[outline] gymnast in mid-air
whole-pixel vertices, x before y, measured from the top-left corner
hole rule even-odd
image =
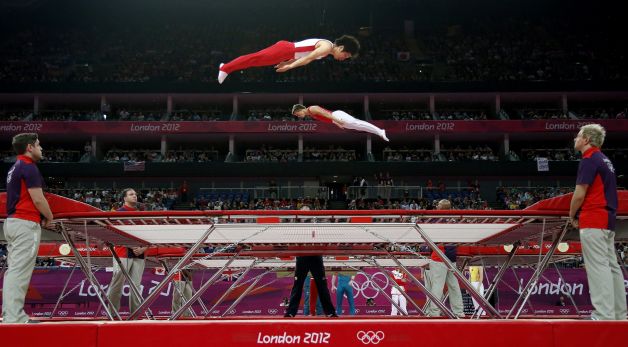
[[[374,125],[362,120],[356,118],[341,110],[331,111],[319,106],[311,106],[307,107],[300,104],[295,104],[292,109],[292,114],[300,118],[307,116],[314,118],[316,120],[328,123],[332,123],[341,128],[361,131],[370,133],[378,136],[388,142],[389,140],[386,135],[385,129],[378,128]]]
[[[247,69],[251,67],[272,66],[276,67],[276,72],[285,72],[294,68],[306,65],[312,62],[326,57],[332,55],[335,60],[341,61],[352,58],[356,58],[360,49],[360,43],[355,37],[348,35],[343,35],[332,42],[325,39],[308,39],[296,42],[280,41],[271,46],[257,52],[241,56],[225,64],[220,64],[218,76],[218,81],[221,85],[229,74],[235,71]]]

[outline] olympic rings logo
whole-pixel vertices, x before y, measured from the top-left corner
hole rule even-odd
[[[273,315],[278,313],[278,309],[268,309],[268,313],[270,314],[274,314]]]
[[[359,341],[366,345],[371,344],[376,345],[380,343],[385,337],[385,336],[384,332],[380,331],[374,332],[376,331],[358,331],[356,336]]]
[[[360,295],[366,299],[372,299],[376,298],[379,294],[378,286],[384,290],[389,286],[389,277],[385,274],[381,272],[376,272],[370,278],[365,275],[366,274],[360,273],[357,274],[355,280],[351,282],[351,285],[355,291],[354,298],[360,297]],[[359,275],[364,277],[363,281],[357,281]],[[373,283],[375,282],[377,286]]]
[[[563,314],[568,314],[570,311],[570,309],[560,309],[560,313]]]

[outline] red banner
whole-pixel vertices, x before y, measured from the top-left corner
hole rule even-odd
[[[0,335],[5,346],[81,346],[117,347],[131,341],[141,341],[142,345],[155,347],[188,345],[193,346],[219,345],[224,346],[374,346],[381,347],[458,345],[490,347],[497,346],[523,347],[620,346],[624,344],[628,323],[624,321],[607,322],[563,320],[522,320],[512,321],[480,320],[474,321],[460,320],[372,319],[312,319],[215,320],[176,322],[167,321],[137,322],[65,322],[37,324],[0,325]]]
[[[135,122],[99,121],[71,122],[55,121],[45,122],[0,122],[0,134],[5,136],[25,132],[34,132],[42,134],[103,135],[111,134],[120,135],[161,135],[166,134],[253,133],[338,133],[348,131],[326,123],[314,122],[276,122],[254,121],[186,122]],[[387,130],[388,134],[426,134],[449,133],[518,133],[541,132],[562,132],[575,133],[583,125],[591,123],[598,123],[604,126],[608,132],[628,132],[628,120],[598,120],[594,121],[558,120],[551,120],[521,121],[517,120],[505,121],[491,120],[489,121],[373,121],[372,123]]]

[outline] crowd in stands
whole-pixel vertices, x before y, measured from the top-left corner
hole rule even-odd
[[[66,189],[50,189],[49,192],[73,199],[91,205],[104,211],[112,211],[122,207],[122,202],[121,195],[122,189],[94,188],[70,188]],[[167,210],[172,209],[177,201],[179,195],[176,189],[141,189],[136,189],[138,197],[138,205],[140,210],[148,211]]]
[[[439,111],[435,112],[434,117],[435,120],[487,120],[487,114],[483,111],[476,111],[454,110],[449,111],[445,110],[446,111]]]
[[[386,147],[383,151],[382,157],[384,161],[393,161],[397,162],[404,161],[408,162],[411,161],[431,161],[435,160],[433,153],[433,150],[425,149],[409,149],[406,147],[402,147],[402,149],[391,149],[390,147]]]
[[[174,111],[168,115],[166,111],[137,111],[139,110],[130,111],[125,108],[121,108],[115,112],[99,111],[84,111],[74,110],[58,111],[46,110],[37,115],[31,111],[0,112],[0,121],[108,121],[207,121],[213,121],[228,120],[228,116],[224,116],[222,111],[218,110],[196,111],[183,111],[185,110]]]
[[[451,26],[445,35],[430,35],[426,40],[437,61],[444,61],[446,67],[441,78],[445,80],[472,81],[524,81],[553,80],[592,80],[625,78],[626,69],[618,66],[617,54],[626,50],[613,44],[605,46],[599,43],[605,39],[592,32],[587,35],[581,34],[581,29],[570,26],[569,20],[560,20],[556,18],[549,18],[540,22],[510,18],[506,20],[484,21],[479,19],[469,26]]]
[[[381,160],[389,162],[448,162],[471,161],[500,161],[500,156],[489,145],[457,145],[451,149],[445,148],[441,143],[441,150],[439,154],[425,146],[414,148],[410,146],[404,146],[397,148],[385,147],[382,151]],[[111,148],[104,155],[100,161],[111,163],[138,162],[173,163],[201,163],[222,161],[219,151],[212,148],[208,149],[186,149],[182,148],[167,150],[164,156],[159,149],[123,149]],[[284,163],[306,161],[354,161],[361,160],[354,149],[344,149],[340,146],[330,146],[328,149],[305,147],[301,158],[297,149],[279,148],[264,145],[258,149],[247,149],[241,160],[245,162],[272,163]],[[551,161],[577,161],[582,156],[570,147],[565,146],[561,148],[530,148],[512,149],[502,158],[508,161],[535,161],[539,158],[546,158]],[[69,163],[73,162],[88,163],[99,161],[96,157],[92,155],[91,144],[87,143],[83,151],[76,149],[67,149],[55,146],[45,147],[42,163]],[[603,151],[612,162],[622,162],[628,160],[628,148],[603,147]],[[0,162],[11,163],[17,159],[13,150],[0,151]]]
[[[550,109],[523,109],[521,110],[515,110],[516,116],[510,118],[513,119],[537,120],[541,119],[568,119],[570,118],[568,114],[560,110]]]
[[[396,109],[384,109],[370,112],[374,119],[397,120],[487,120],[495,119],[502,120],[529,120],[558,119],[570,120],[589,119],[625,119],[628,112],[628,108],[614,107],[598,107],[600,108],[571,110],[565,112],[557,109],[532,108],[516,109],[511,109],[501,108],[499,112],[495,116],[489,115],[487,111],[477,110],[443,110],[437,109],[432,116],[429,111],[409,110],[400,108]]]
[[[23,121],[95,121],[104,120],[103,113],[94,111],[85,111],[71,110],[55,111],[49,110],[51,111],[44,111],[38,114],[32,114],[24,118]]]
[[[628,76],[623,59],[626,48],[620,40],[611,40],[606,23],[591,22],[584,25],[566,15],[558,16],[542,13],[530,20],[512,16],[494,17],[489,20],[478,18],[472,23],[460,21],[454,15],[445,24],[422,26],[406,37],[396,18],[379,17],[378,25],[363,28],[356,32],[354,20],[349,24],[338,20],[320,19],[320,13],[312,14],[312,21],[324,21],[319,26],[287,14],[280,21],[271,16],[277,10],[259,11],[255,21],[238,21],[238,13],[207,5],[204,11],[221,13],[221,17],[210,20],[191,19],[199,13],[176,12],[168,23],[144,21],[142,17],[122,25],[113,25],[106,19],[115,15],[115,11],[101,13],[102,21],[89,20],[89,25],[59,25],[36,21],[30,26],[12,26],[0,45],[0,82],[101,82],[138,83],[159,81],[176,82],[216,82],[216,70],[219,64],[243,54],[253,52],[280,40],[297,40],[309,37],[324,37],[332,39],[344,32],[359,36],[362,48],[358,59],[339,64],[325,60],[278,75],[272,68],[253,69],[228,77],[243,82],[325,82],[348,81],[381,82],[412,81],[499,81],[613,80],[624,79]],[[307,14],[313,4],[299,3],[285,9]],[[377,4],[351,10],[363,13],[354,17],[368,16],[371,6],[384,6],[381,1]],[[343,12],[329,3],[330,12]],[[415,20],[418,24],[426,19],[418,16]]]
[[[160,150],[141,149],[135,150],[119,150],[114,148],[107,151],[103,158],[103,161],[112,163],[119,162],[127,162],[132,161],[139,162],[143,161],[152,162],[160,162],[163,158],[161,154]]]
[[[350,193],[346,195],[349,209],[386,209],[427,210],[434,209],[439,200],[446,199],[451,200],[453,209],[473,209],[478,210],[491,208],[486,200],[482,199],[478,181],[468,181],[467,187],[449,188],[440,180],[435,183],[430,179],[421,190],[421,194],[409,193],[409,187],[404,187],[403,194],[388,194],[386,188],[395,184],[389,174],[383,175],[376,175],[375,180],[382,179],[375,185],[377,194],[370,194],[365,190],[356,189],[356,194]],[[247,190],[223,193],[212,191],[198,191],[193,199],[184,198],[177,189],[158,188],[142,189],[137,190],[140,210],[172,210],[177,202],[189,203],[190,208],[201,210],[269,209],[274,210],[290,210],[306,208],[319,210],[327,208],[327,199],[313,197],[297,198],[289,198],[270,193],[270,197],[256,198]],[[539,201],[571,192],[573,187],[508,187],[504,186],[497,189],[496,198],[500,208],[515,210],[525,208]],[[121,207],[122,202],[120,198],[121,189],[97,188],[54,188],[47,191],[70,198],[93,206],[105,211],[111,211]],[[357,187],[367,188],[370,184],[362,177],[356,177]]]
[[[535,161],[539,158],[546,158],[551,161],[575,161],[580,160],[581,154],[577,152],[571,147],[566,147],[562,148],[522,148],[519,155],[512,156],[509,160],[516,161],[520,160]],[[607,157],[613,162],[620,162],[628,160],[628,148],[620,148],[608,147],[610,148],[603,147],[602,150]]]
[[[453,209],[490,209],[488,202],[482,199],[480,195],[480,186],[478,181],[469,180],[466,187],[448,188],[443,181],[439,180],[435,182],[431,179],[427,180],[425,186],[395,186],[393,177],[388,173],[381,172],[375,175],[371,184],[364,176],[355,176],[347,192],[348,209],[395,209],[414,210],[418,209],[427,210],[435,208],[439,200],[446,199],[451,201]]]
[[[21,121],[28,118],[28,117],[32,117],[32,111],[12,111],[0,110],[0,121]]]
[[[382,159],[385,161],[435,161],[445,162],[460,161],[495,161],[499,160],[499,156],[495,154],[492,148],[487,145],[473,145],[462,146],[456,145],[454,148],[450,149],[441,144],[441,149],[439,153],[435,153],[435,151],[426,148],[410,149],[407,146],[400,149],[393,149],[389,147],[385,147],[382,153]]]
[[[372,117],[375,119],[398,120],[433,120],[432,115],[428,111],[422,110],[411,110],[399,108],[400,109],[388,109],[376,110],[370,112]]]
[[[628,108],[603,108],[570,111],[565,112],[557,109],[515,109],[509,110],[502,108],[496,116],[489,116],[486,111],[463,110],[443,110],[437,109],[432,116],[428,111],[400,109],[393,109],[373,110],[369,112],[372,119],[383,120],[409,121],[430,120],[449,120],[453,121],[472,120],[541,120],[548,119],[561,120],[625,119]],[[173,111],[170,115],[165,111],[132,111],[122,108],[116,112],[67,110],[68,111],[53,111],[47,110],[37,114],[31,111],[0,111],[0,121],[162,121],[227,121],[231,119],[231,115],[227,112],[215,109],[202,111]],[[300,119],[292,115],[286,107],[277,107],[275,108],[258,108],[249,110],[237,117],[238,120],[251,121],[313,121],[308,117]],[[363,118],[359,112],[339,106],[332,109],[340,109],[358,118]]]
[[[437,153],[438,161],[486,161],[495,161],[499,159],[494,153],[492,148],[487,145],[481,146],[480,145],[474,146],[469,145],[464,148],[460,146],[456,146],[452,149],[446,148],[441,143],[441,148],[440,153]]]
[[[427,146],[416,148],[411,148],[407,146],[396,149],[386,146],[382,152],[382,160],[392,162],[413,162],[418,161],[422,162],[437,161],[495,161],[500,160],[500,156],[496,154],[487,144],[483,146],[457,146],[453,149],[447,149],[441,148],[440,154],[435,154],[434,150],[426,148]],[[535,161],[539,158],[546,158],[551,161],[578,161],[582,156],[571,147],[564,147],[562,148],[523,148],[519,150],[511,150],[503,157],[508,161]],[[628,160],[628,148],[607,148],[603,147],[603,152],[614,162],[618,162]]]
[[[583,109],[579,109],[575,111],[569,111],[570,118],[585,119],[625,119],[628,112],[627,108],[619,109],[621,108],[605,108]]]
[[[130,111],[126,109],[120,109],[114,113],[118,117],[114,117],[113,120],[124,121],[159,121],[163,119],[165,112],[155,111]]]
[[[263,146],[259,149],[246,149],[244,161],[249,162],[294,162],[298,161],[298,151],[295,149],[276,149],[271,146]]]
[[[303,161],[354,161],[359,160],[355,150],[344,149],[340,146],[335,147],[330,145],[328,149],[323,149],[306,147],[303,151]]]
[[[216,109],[208,111],[185,111],[181,110],[173,112],[170,116],[167,117],[169,121],[216,121],[227,120],[224,112]]]
[[[323,210],[327,208],[327,200],[323,199],[306,197],[294,199],[284,198],[252,198],[247,192],[239,193],[218,193],[210,192],[208,193],[199,193],[193,201],[191,205],[198,210],[299,210],[303,209],[318,210]]]
[[[300,121],[300,119],[290,114],[290,110],[285,107],[278,106],[273,108],[261,108],[251,109],[246,112],[243,118],[248,121]]]
[[[177,150],[170,150],[166,151],[166,156],[160,162],[200,162],[198,163],[206,162],[219,161],[219,151],[212,149],[208,150],[192,149],[179,149]]]
[[[521,154],[520,158],[525,161],[534,161],[540,158],[546,158],[553,161],[573,161],[579,159],[579,155],[571,148],[557,149],[533,149],[525,148],[521,150]]]
[[[36,115],[31,109],[30,111],[0,111],[0,121],[95,121],[104,120],[103,113],[94,111],[66,110],[61,110],[57,111],[53,110],[46,110]]]
[[[340,146],[336,147],[331,145],[328,149],[313,148],[309,147],[304,147],[302,158],[299,158],[299,154],[297,149],[277,149],[270,146],[263,146],[258,149],[247,149],[245,153],[244,160],[246,162],[286,162],[309,161],[357,161],[356,150],[348,150],[344,149]]]
[[[352,210],[366,210],[389,209],[416,210],[431,210],[436,208],[437,203],[440,199],[421,198],[415,199],[385,199],[381,198],[375,199],[365,199],[360,198],[349,201],[348,208]],[[452,204],[452,209],[463,210],[469,209],[478,210],[483,210],[490,209],[488,202],[478,198],[473,198],[469,196],[464,197],[460,196],[454,197],[450,194],[442,198],[449,198]]]
[[[83,151],[72,149],[64,149],[61,147],[50,147],[46,146],[41,161],[43,163],[59,163],[82,162],[89,162],[94,161],[90,151]],[[14,163],[17,157],[13,150],[6,150],[4,151],[0,151],[0,161],[7,163]]]
[[[185,149],[167,150],[165,155],[162,155],[160,150],[153,149],[121,150],[113,148],[107,151],[102,161],[109,162],[143,162],[161,162],[165,163],[184,162],[199,162],[197,163],[217,161],[219,158],[219,152],[215,150]]]
[[[503,204],[503,208],[512,210],[523,209],[541,200],[550,198],[573,191],[573,187],[499,187],[496,192],[497,196],[497,201]]]
[[[67,150],[60,148],[47,148],[43,158],[42,158],[41,162],[78,162],[85,158],[83,156],[79,150]],[[85,153],[86,154],[89,156],[89,154]]]
[[[124,121],[159,121],[164,120],[165,112],[155,111],[131,111],[121,108],[116,112],[112,113],[105,111],[56,110],[46,110],[42,111],[38,114],[31,112],[11,113],[6,120],[23,121],[103,121],[107,120]]]

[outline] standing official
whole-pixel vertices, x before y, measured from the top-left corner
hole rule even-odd
[[[579,229],[583,255],[591,299],[594,309],[590,319],[597,320],[626,320],[627,311],[626,294],[623,275],[617,259],[614,241],[615,233],[616,212],[618,204],[615,170],[612,163],[600,150],[605,138],[605,129],[597,124],[589,124],[581,127],[574,141],[574,149],[582,153],[582,158],[579,165],[575,189],[571,202],[569,216],[574,227]]]
[[[116,253],[120,259],[122,265],[129,275],[133,283],[141,293],[141,281],[145,266],[145,258],[144,253],[147,247],[127,247],[115,246]],[[115,309],[119,311],[120,304],[125,277],[115,259],[113,265],[113,274],[108,293],[108,299]],[[123,206],[116,211],[122,212],[137,211],[137,202],[138,204],[137,194],[134,189],[130,188],[123,189],[122,196],[124,202]],[[129,310],[131,314],[139,307],[140,303],[131,290],[129,297]]]
[[[29,319],[24,310],[24,302],[35,264],[41,237],[41,227],[52,228],[53,215],[43,193],[44,181],[36,165],[42,158],[42,149],[37,133],[22,133],[13,137],[12,145],[17,155],[17,161],[7,173],[7,216],[3,228],[7,244],[7,257],[8,269],[4,275],[2,309],[3,323],[21,323],[36,322]]]

